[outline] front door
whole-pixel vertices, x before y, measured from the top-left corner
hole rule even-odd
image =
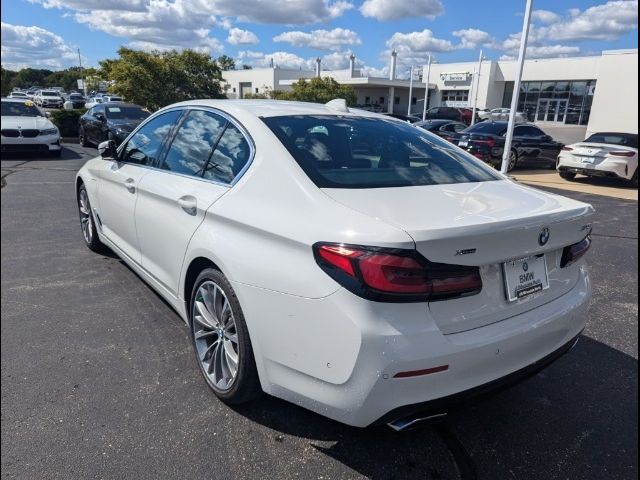
[[[135,209],[138,198],[138,189],[140,182],[151,170],[147,167],[152,165],[160,152],[174,123],[182,113],[174,111],[159,115],[143,125],[129,140],[119,152],[117,160],[105,163],[105,167],[96,173],[100,179],[98,191],[99,205],[98,220],[104,235],[132,260],[139,264],[141,263],[141,256],[135,222]]]
[[[536,114],[536,121],[542,122],[565,123],[568,101],[567,100],[549,99],[539,99]]]

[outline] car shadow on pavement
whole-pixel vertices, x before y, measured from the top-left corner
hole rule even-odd
[[[0,157],[0,160],[5,161],[23,161],[27,162],[34,161],[43,161],[50,160],[54,161],[67,160],[76,160],[84,157],[74,149],[65,148],[63,144],[62,153],[60,157],[50,156],[44,156],[41,154],[25,153],[7,152],[3,152]]]
[[[452,478],[498,479],[503,478],[573,478],[590,479],[613,478],[637,478],[637,359],[583,335],[575,348],[555,363],[535,376],[514,387],[451,413],[441,426],[427,426],[419,430],[397,433],[386,427],[360,429],[343,425],[267,395],[251,405],[233,407],[237,412],[260,424],[283,434],[308,439],[312,447],[371,479]]]

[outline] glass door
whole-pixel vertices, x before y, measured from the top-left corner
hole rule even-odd
[[[551,100],[545,99],[539,99],[536,114],[536,121],[546,121],[546,117],[549,104]]]
[[[561,123],[565,123],[566,114],[567,112],[568,100],[558,100],[557,103],[557,112],[555,122]]]

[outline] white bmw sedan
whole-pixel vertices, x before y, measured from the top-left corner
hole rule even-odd
[[[82,231],[87,246],[93,250],[109,247],[171,304],[189,326],[199,369],[213,392],[226,403],[248,402],[264,391],[344,423],[361,427],[385,421],[400,429],[424,417],[441,414],[461,400],[506,385],[534,373],[573,347],[584,326],[591,289],[584,256],[590,245],[592,206],[515,183],[446,141],[406,123],[370,112],[350,110],[338,99],[325,105],[262,100],[203,100],[174,104],[150,116],[116,149],[113,143],[100,144],[101,157],[90,160],[79,171],[75,185]]]
[[[1,120],[0,143],[2,152],[21,152],[44,153],[58,158],[62,152],[60,141],[60,133],[58,129],[47,117],[45,113],[30,100],[18,98],[3,99],[1,101]]]
[[[582,142],[563,147],[558,157],[557,168],[560,176],[567,180],[573,180],[577,174],[623,179],[629,181],[632,186],[638,188],[638,135],[627,133],[601,132],[592,134]]]

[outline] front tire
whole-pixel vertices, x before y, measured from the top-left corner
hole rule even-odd
[[[78,196],[77,198],[81,230],[86,244],[89,249],[95,252],[103,252],[106,246],[100,241],[86,188],[83,183],[78,190]]]
[[[518,158],[517,152],[515,150],[511,150],[509,157],[507,172],[510,172],[517,166]]]
[[[202,271],[196,280],[192,291],[190,303],[190,319],[191,335],[197,362],[206,382],[218,398],[229,404],[238,404],[247,402],[256,398],[262,393],[250,339],[241,307],[231,285],[225,276],[216,269],[209,268]]]

